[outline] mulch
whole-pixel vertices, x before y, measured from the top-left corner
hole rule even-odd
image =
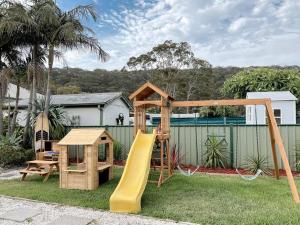
[[[218,174],[237,174],[236,169],[234,168],[211,168],[201,167],[199,168],[198,168],[197,172],[203,173]],[[196,167],[192,165],[181,165],[181,168],[185,170],[189,170],[193,171],[198,167]],[[124,166],[126,161],[122,160],[114,160],[114,164],[118,166]],[[240,168],[239,167],[239,172],[244,175],[251,175],[251,173],[247,170]],[[286,176],[286,174],[285,170],[281,169],[279,171],[280,176]],[[300,172],[294,171],[292,171],[293,176],[300,176]],[[275,175],[273,168],[272,170],[270,170],[270,171],[272,175]]]

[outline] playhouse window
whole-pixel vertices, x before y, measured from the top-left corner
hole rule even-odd
[[[107,157],[107,145],[109,144],[99,144],[98,147],[98,162],[102,162],[106,161]]]
[[[71,145],[73,146],[68,146],[68,169],[71,170],[85,170],[86,168],[85,156],[84,152],[84,146],[82,145]]]

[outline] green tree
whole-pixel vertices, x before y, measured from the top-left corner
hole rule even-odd
[[[151,79],[152,82],[158,84],[168,93],[174,97],[181,91],[178,84],[180,80],[185,83],[186,89],[186,98],[190,98],[195,89],[194,81],[199,77],[199,71],[211,71],[211,65],[206,61],[195,57],[190,45],[186,42],[175,43],[170,40],[168,40],[163,43],[156,46],[150,51],[137,57],[131,57],[127,63],[127,66],[123,69],[136,70],[144,70],[151,71],[152,74]],[[188,70],[187,76],[183,77],[181,72],[184,70]]]
[[[300,74],[299,70],[295,69],[287,69],[265,68],[250,68],[239,72],[230,78],[231,79],[226,80],[221,91],[224,96],[234,98],[245,98],[247,93],[247,92],[270,91],[291,91],[295,96],[300,97]]]

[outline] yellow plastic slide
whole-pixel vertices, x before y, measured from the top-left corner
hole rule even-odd
[[[115,212],[138,213],[141,209],[141,198],[147,183],[149,173],[150,169],[150,164],[153,147],[156,137],[156,131],[154,130],[152,134],[144,134],[139,130],[131,147],[124,170],[123,174],[118,185],[113,193],[110,198],[110,211]]]

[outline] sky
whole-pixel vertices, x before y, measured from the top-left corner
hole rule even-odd
[[[67,10],[79,4],[83,5],[93,3],[99,15],[98,21],[85,21],[86,25],[94,29],[96,37],[98,38],[103,49],[109,53],[110,57],[109,61],[103,63],[99,61],[96,55],[85,50],[65,51],[65,58],[69,67],[76,67],[90,70],[99,69],[113,70],[122,68],[131,56],[136,56],[149,51],[156,45],[162,43],[166,40],[177,42],[185,41],[191,44],[192,49],[197,57],[207,60],[214,66],[237,66],[300,65],[300,0],[56,0],[60,7]],[[65,65],[61,62],[56,62],[54,66],[61,67]]]

